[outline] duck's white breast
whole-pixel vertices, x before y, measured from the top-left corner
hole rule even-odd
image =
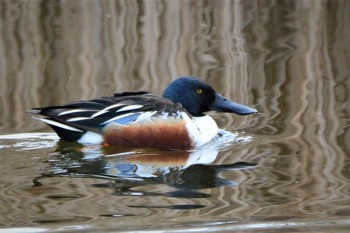
[[[205,115],[205,116],[189,118],[187,114],[184,114],[183,117],[186,121],[186,126],[190,137],[194,143],[195,144],[195,148],[199,147],[205,144],[215,137],[216,136],[218,131],[218,127],[215,121],[209,116]]]

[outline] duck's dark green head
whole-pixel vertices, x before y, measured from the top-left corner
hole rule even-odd
[[[194,77],[189,76],[185,76],[177,79],[170,83],[163,93],[164,97],[176,103],[180,103],[191,115],[196,116],[201,116],[204,112],[208,111],[213,110],[221,112],[228,112],[235,113],[241,115],[246,115],[250,114],[257,113],[257,110],[251,108],[234,102],[225,98],[219,94],[210,86],[204,82]]]

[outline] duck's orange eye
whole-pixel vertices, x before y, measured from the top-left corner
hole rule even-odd
[[[200,89],[196,89],[196,93],[199,94],[203,94],[203,90],[199,88]]]

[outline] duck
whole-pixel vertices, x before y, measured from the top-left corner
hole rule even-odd
[[[217,93],[210,85],[196,77],[190,76],[183,76],[174,80],[167,86],[162,95],[144,91],[115,93],[114,95],[87,100],[72,102],[59,106],[50,106],[38,108],[34,108],[29,112],[34,114],[34,118],[47,124],[54,130],[61,140],[71,142],[77,142],[81,144],[100,144],[106,146],[135,147],[186,150],[198,148],[211,141],[218,133],[218,127],[214,119],[204,113],[211,111],[234,113],[240,115],[257,114],[256,109],[232,101]]]

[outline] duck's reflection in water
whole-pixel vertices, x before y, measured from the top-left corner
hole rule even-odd
[[[239,162],[232,164],[226,164],[216,165],[212,164],[219,154],[219,150],[215,147],[208,147],[191,151],[179,151],[171,150],[167,151],[147,149],[133,149],[133,150],[117,147],[88,146],[60,141],[57,148],[57,154],[52,157],[48,162],[50,164],[49,170],[35,180],[36,185],[40,185],[40,179],[53,176],[64,176],[84,178],[91,178],[106,179],[105,183],[92,184],[93,187],[111,189],[114,195],[131,196],[163,196],[187,198],[201,198],[208,197],[208,194],[200,192],[199,189],[213,188],[221,186],[232,186],[237,184],[233,181],[218,177],[219,173],[228,170],[234,172],[238,170],[254,168],[257,165],[244,162]],[[145,191],[139,191],[143,188],[133,189],[138,186],[157,185],[164,184],[174,188],[175,191],[171,191],[164,193]]]

